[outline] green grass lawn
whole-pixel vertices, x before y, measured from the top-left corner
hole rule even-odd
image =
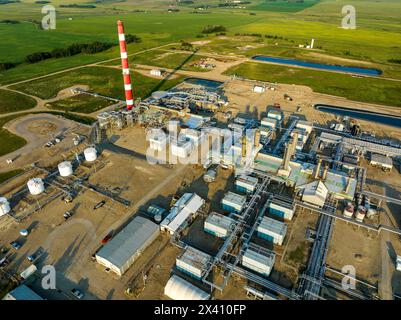
[[[401,82],[370,78],[356,78],[345,74],[341,74],[297,68],[292,68],[281,66],[262,63],[248,62],[231,68],[225,73],[229,75],[234,74],[245,78],[263,81],[310,86],[316,92],[344,97],[352,100],[401,107]]]
[[[49,99],[55,97],[60,90],[76,85],[89,85],[90,91],[115,98],[124,99],[124,91],[121,70],[107,67],[86,67],[80,69],[60,74],[61,75],[52,76],[13,86],[14,89],[45,99]],[[135,98],[142,98],[147,96],[156,90],[165,90],[177,84],[182,81],[181,77],[166,81],[144,76],[136,72],[132,72],[133,92]]]
[[[66,112],[48,111],[50,112],[31,112],[23,113],[15,115],[7,116],[0,118],[0,156],[2,156],[17,150],[27,144],[26,140],[18,136],[13,134],[7,130],[3,128],[6,123],[10,121],[29,114],[46,113],[62,116],[73,121],[89,125],[91,125],[97,119],[87,116],[77,115],[72,113]]]
[[[7,130],[3,128],[4,124],[23,115],[29,114],[27,112],[26,114],[22,114],[9,116],[1,118],[0,119],[0,156],[2,156],[14,151],[17,150],[22,147],[27,143],[26,140],[18,136],[13,134]]]
[[[191,52],[186,53],[180,52],[175,52],[164,50],[153,50],[147,52],[136,55],[130,56],[129,59],[130,66],[136,64],[149,65],[163,68],[172,69],[178,69],[182,70],[204,72],[209,70],[202,69],[198,67],[194,66],[195,63],[207,57],[200,55],[196,55]],[[121,61],[116,60],[105,64],[107,65],[120,65]],[[177,49],[180,49],[180,46],[173,46]]]
[[[114,102],[104,99],[84,94],[80,94],[75,96],[65,99],[49,103],[46,105],[48,108],[58,110],[70,112],[87,113],[91,113],[96,111],[107,107],[113,104]]]
[[[0,114],[2,114],[19,111],[26,110],[36,107],[36,101],[30,97],[14,92],[0,89]]]
[[[297,0],[257,0],[255,4],[248,5],[248,9],[253,10],[267,11],[278,12],[298,12],[315,5],[320,1],[318,0],[305,0],[301,1]]]
[[[18,175],[24,171],[22,170],[18,169],[20,170],[16,170],[0,173],[0,183],[2,183],[7,180]]]

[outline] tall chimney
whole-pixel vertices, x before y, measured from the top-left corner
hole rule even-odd
[[[320,174],[320,170],[322,161],[319,157],[318,163],[315,169],[314,179],[318,179]]]
[[[124,26],[122,21],[118,20],[117,22],[118,28],[118,32],[120,49],[122,66],[122,71],[124,82],[125,96],[126,100],[127,110],[131,110],[132,109],[134,104],[133,97],[130,72],[126,47],[126,44],[124,30]]]

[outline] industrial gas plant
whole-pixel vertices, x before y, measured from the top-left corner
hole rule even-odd
[[[300,112],[288,111],[278,104],[266,105],[266,111],[257,116],[235,109],[226,90],[227,83],[209,79],[189,78],[167,91],[155,91],[147,98],[137,101],[133,95],[131,79],[123,23],[118,20],[118,27],[125,95],[118,108],[101,112],[80,141],[62,155],[63,160],[46,166],[34,162],[28,170],[29,179],[15,185],[10,180],[3,184],[4,196],[0,198],[0,224],[4,227],[23,224],[30,219],[55,219],[55,208],[64,211],[61,222],[52,222],[46,232],[53,235],[43,246],[47,250],[57,238],[56,229],[75,223],[84,225],[87,238],[75,241],[88,241],[79,258],[67,260],[66,264],[82,263],[74,271],[74,276],[89,279],[88,294],[105,296],[102,285],[128,299],[236,299],[290,300],[347,299],[376,299],[378,295],[375,285],[362,283],[355,289],[341,288],[341,268],[328,263],[330,250],[347,250],[333,245],[336,226],[370,238],[385,233],[400,235],[401,231],[394,225],[382,223],[380,217],[388,212],[388,205],[400,209],[400,196],[377,192],[371,185],[370,171],[380,175],[398,174],[401,146],[377,137],[368,136],[354,119],[338,116],[331,125],[306,118]],[[271,94],[264,89],[278,84],[249,82],[249,94]],[[15,240],[24,248],[38,231],[33,231],[22,240]],[[2,265],[5,271],[12,259],[6,252]],[[147,163],[146,153],[165,162]],[[27,283],[18,273],[15,277],[19,288]],[[30,264],[38,266],[42,263],[38,254]]]

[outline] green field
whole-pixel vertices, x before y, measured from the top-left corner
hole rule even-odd
[[[276,12],[298,12],[315,5],[320,1],[318,0],[306,0],[302,1],[296,0],[259,0],[254,2],[258,3],[247,7],[251,10],[256,10]]]
[[[7,130],[3,128],[4,124],[5,124],[10,121],[19,117],[22,116],[21,114],[19,115],[14,115],[1,118],[0,119],[0,156],[2,156],[14,151],[17,150],[22,147],[26,144],[26,140],[20,137],[13,134]]]
[[[204,56],[198,55],[191,52],[186,53],[178,52],[174,52],[163,50],[154,50],[129,57],[130,66],[132,67],[134,64],[138,64],[155,66],[163,68],[172,69],[178,69],[182,70],[204,72],[209,70],[202,69],[192,65],[200,60],[205,58]],[[108,65],[119,65],[122,63],[117,60],[105,64]],[[181,49],[178,45],[175,49]]]
[[[73,97],[45,104],[48,108],[58,110],[69,112],[88,113],[88,114],[107,107],[113,104],[113,102],[109,100],[104,99],[83,94],[81,94]]]
[[[11,178],[16,176],[23,172],[23,170],[15,170],[11,171],[0,173],[0,183],[2,183],[6,181]]]
[[[107,96],[120,99],[124,99],[124,89],[122,85],[122,81],[121,70],[108,67],[87,67],[63,73],[59,75],[52,76],[13,86],[11,88],[45,99],[55,98],[60,90],[76,85],[88,85],[91,91]],[[182,77],[178,77],[170,80],[161,80],[144,76],[136,72],[132,72],[134,98],[142,98],[147,96],[157,90],[165,90],[172,87],[182,81]],[[75,112],[83,112],[78,109]]]
[[[19,111],[27,110],[36,107],[36,101],[29,97],[18,93],[6,90],[0,90],[0,114],[2,114]]]
[[[290,68],[282,66],[252,62],[247,62],[231,68],[225,74],[238,76],[263,81],[310,86],[316,92],[345,97],[349,99],[357,101],[375,103],[394,106],[401,107],[401,82],[391,81],[369,78],[355,78],[350,75],[296,68]]]
[[[6,123],[10,121],[26,115],[31,114],[28,112],[26,113],[22,113],[20,114],[7,116],[0,118],[0,156],[2,156],[17,150],[24,146],[27,142],[23,138],[13,134],[7,130],[3,128]],[[89,125],[93,123],[95,119],[91,117],[73,114],[53,111],[47,112],[32,112],[33,114],[40,113],[48,113],[61,116],[74,121]]]

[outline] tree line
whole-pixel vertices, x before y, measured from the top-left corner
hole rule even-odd
[[[66,48],[58,48],[51,50],[53,51],[36,52],[28,55],[24,58],[24,62],[29,64],[38,63],[38,62],[53,58],[61,58],[73,56],[80,54],[93,54],[101,52],[107,50],[116,45],[115,43],[101,42],[96,41],[91,43],[76,43],[71,45]],[[0,71],[5,71],[16,67],[19,63],[9,62],[0,62]],[[141,42],[141,38],[136,35],[128,34],[126,36],[126,43],[137,43]]]

